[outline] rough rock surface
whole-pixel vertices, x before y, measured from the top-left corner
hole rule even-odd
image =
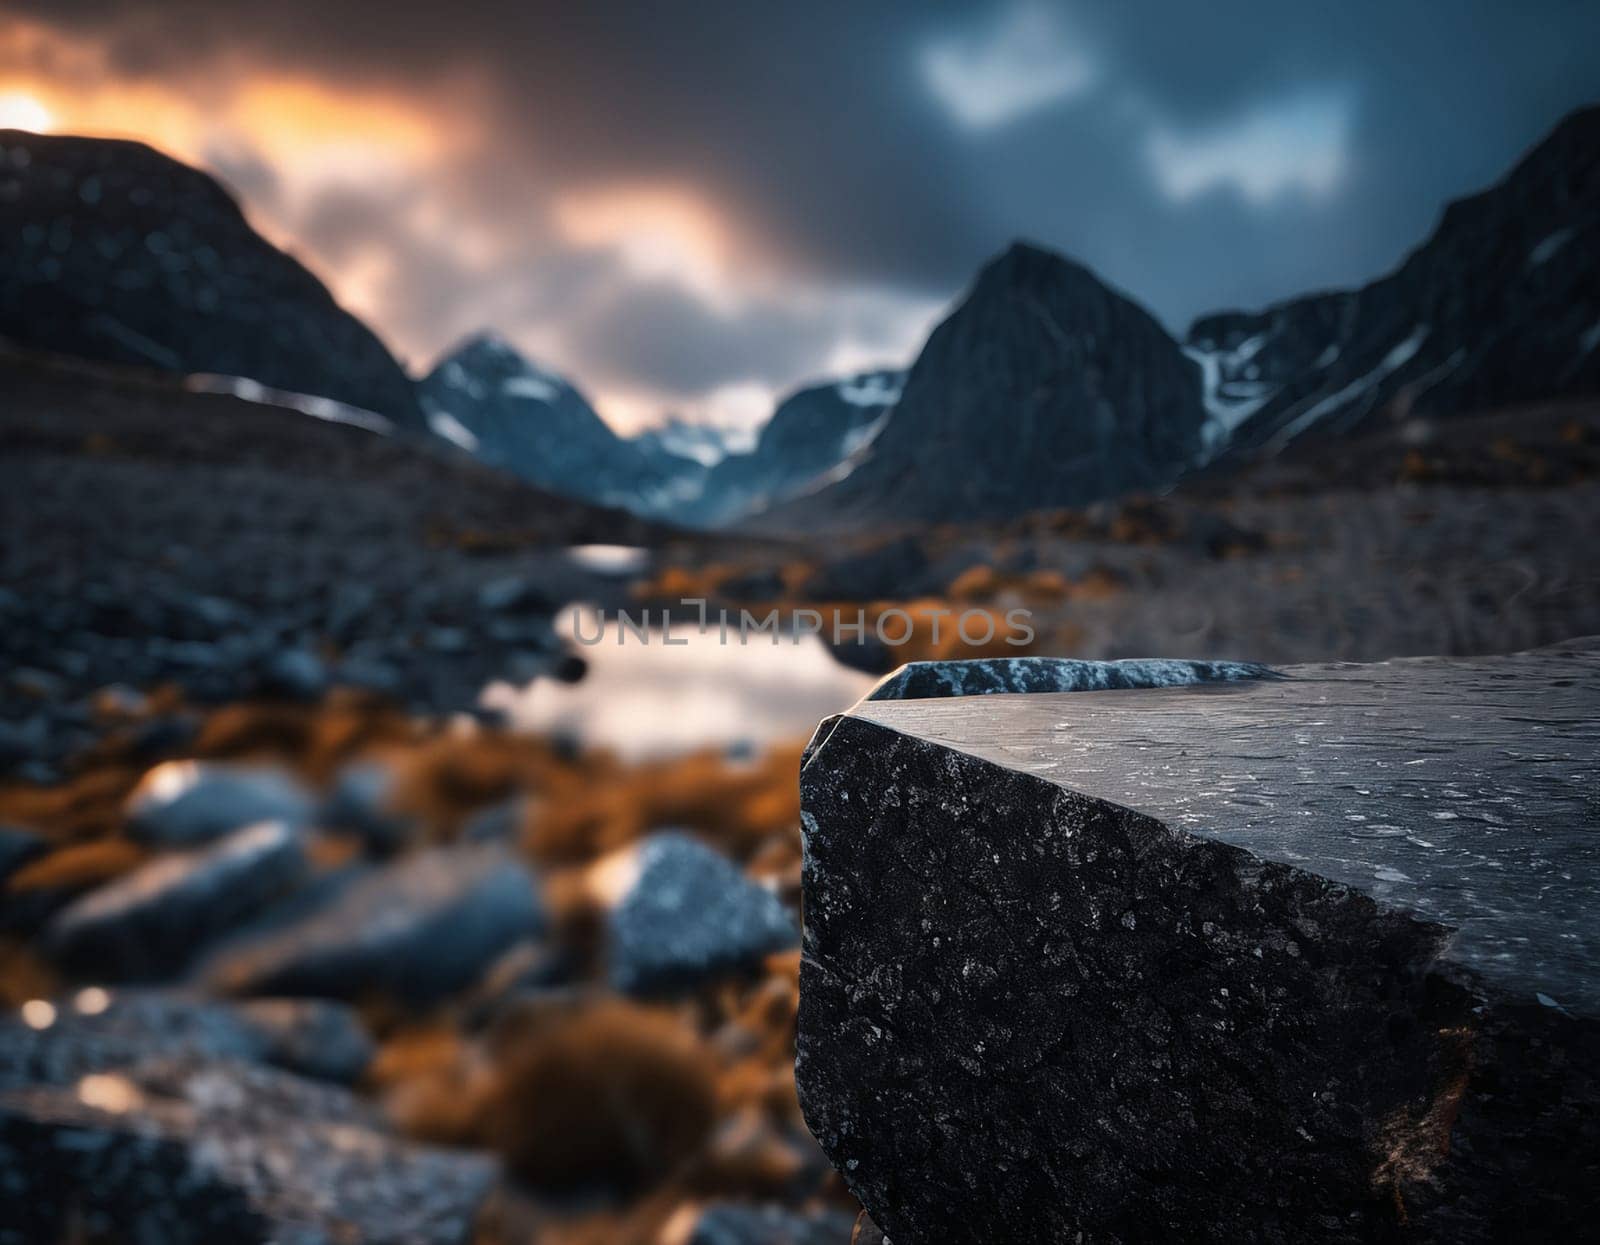
[[[766,954],[796,944],[798,933],[779,899],[714,850],[684,835],[670,832],[653,836],[636,850],[637,877],[610,914],[610,976],[618,989],[632,993],[650,993],[700,981],[718,972],[758,962]]]
[[[54,916],[46,930],[46,944],[56,958],[86,974],[109,980],[156,980],[174,977],[212,938],[232,928],[299,883],[307,873],[308,862],[300,829],[280,821],[268,821],[245,827],[202,849],[160,856],[78,898]]]
[[[0,1092],[0,1169],[6,1173],[6,1196],[0,1200],[0,1241],[7,1245],[71,1239],[161,1241],[164,1245],[273,1242],[279,1245],[328,1245],[349,1241],[442,1245],[470,1240],[474,1216],[494,1177],[494,1164],[481,1157],[420,1147],[387,1134],[375,1112],[345,1091],[251,1065],[178,1058],[89,1076],[68,1087],[34,1087]]]
[[[871,688],[868,700],[905,700],[993,693],[1046,693],[1151,688],[1274,677],[1270,668],[1254,663],[1160,659],[1130,659],[1098,661],[1042,657],[1021,657],[954,661],[924,661],[905,664]]]
[[[218,988],[244,994],[280,994],[343,998],[382,994],[423,1003],[470,984],[501,952],[520,939],[542,932],[546,914],[534,877],[521,861],[498,844],[424,850],[357,878],[297,920],[267,928],[259,936],[225,947],[202,972]]]
[[[1595,793],[1600,764],[1600,650],[1578,648],[1491,659],[1288,668],[1285,678],[1212,686],[1020,697],[866,702],[824,726],[802,773],[806,917],[797,1073],[806,1119],[849,1185],[895,1244],[1089,1239],[1483,1241],[1582,1236],[1600,1208],[1600,951],[1592,915],[1600,881]]]
[[[184,1057],[263,1063],[322,1080],[351,1083],[363,1072],[372,1055],[372,1045],[351,1010],[335,1002],[277,999],[229,1003],[171,991],[89,989],[54,1003],[56,1015],[50,1023],[39,1029],[11,1015],[0,1021],[0,1087],[12,1088],[28,1084],[67,1085],[86,1075],[160,1058]]]

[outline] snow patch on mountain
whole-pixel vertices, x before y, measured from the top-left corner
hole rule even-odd
[[[1430,333],[1430,326],[1422,324],[1415,327],[1412,333],[1388,352],[1376,368],[1353,381],[1333,394],[1321,399],[1303,411],[1292,416],[1274,440],[1280,445],[1286,444],[1329,414],[1359,399],[1409,362],[1421,348]]]
[[[899,401],[903,390],[903,373],[864,373],[840,382],[835,386],[839,397],[849,404],[862,407],[891,406]]]
[[[449,412],[438,408],[426,409],[426,416],[429,426],[434,433],[444,439],[450,441],[469,453],[477,453],[480,443],[479,438],[467,428]]]

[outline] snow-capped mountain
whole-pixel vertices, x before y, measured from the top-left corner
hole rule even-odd
[[[712,424],[691,422],[671,415],[665,421],[636,435],[632,439],[639,448],[652,455],[664,454],[696,462],[708,469],[730,454],[747,451],[754,442],[754,434],[743,429]]]
[[[1432,235],[1390,274],[1357,290],[1310,295],[1252,313],[1228,312],[1201,317],[1187,334],[1186,350],[1201,367],[1214,444],[1239,454],[1280,449],[1303,436],[1344,433],[1376,415],[1445,415],[1600,391],[1600,107],[1570,115],[1496,186],[1448,205]]]
[[[617,435],[594,410],[582,393],[564,378],[533,363],[500,337],[486,333],[473,337],[442,359],[418,385],[422,404],[431,431],[479,457],[552,491],[654,515],[667,514],[699,494],[700,465],[659,450],[651,451]]]
[[[885,425],[901,395],[906,373],[881,369],[801,389],[781,402],[749,452],[728,454],[709,470],[701,495],[682,515],[685,521],[706,525],[722,525],[820,488],[850,472]]]

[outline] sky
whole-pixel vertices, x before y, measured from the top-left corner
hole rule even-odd
[[[446,5],[364,0],[144,0],[7,0],[0,22],[0,125],[139,138],[223,177],[262,233],[299,256],[416,371],[468,333],[490,327],[577,383],[616,426],[630,431],[670,415],[749,426],[797,384],[870,366],[905,364],[984,261],[1020,236],[1079,258],[1180,333],[1195,315],[1368,280],[1391,267],[1430,230],[1445,202],[1493,182],[1568,110],[1600,99],[1600,5],[1590,0],[1342,0],[1338,3],[859,0],[548,4],[535,0],[458,0]]]

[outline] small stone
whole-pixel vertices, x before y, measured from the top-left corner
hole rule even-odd
[[[773,893],[745,876],[734,864],[709,847],[681,833],[663,831],[634,849],[631,864],[637,874],[609,916],[610,976],[615,987],[628,993],[647,994],[691,985],[722,972],[755,964],[772,952],[796,945],[800,937],[787,911]]]
[[[210,841],[242,826],[270,820],[301,827],[309,822],[314,806],[310,795],[293,777],[278,769],[196,761],[173,761],[160,764],[146,774],[129,799],[127,809],[129,836],[139,841],[159,845],[191,845]]]
[[[328,667],[317,655],[304,648],[293,648],[276,653],[270,658],[262,672],[262,690],[270,694],[277,694],[300,700],[311,701],[319,699],[328,689],[330,682]]]
[[[498,845],[466,845],[419,852],[358,877],[336,891],[326,903],[285,924],[269,926],[256,937],[243,939],[221,950],[203,974],[216,987],[238,994],[278,994],[351,999],[376,992],[414,1003],[431,1002],[473,983],[498,954],[521,938],[541,935],[546,917],[534,876],[522,862]]]
[[[20,1241],[97,1240],[161,1241],[166,1245],[265,1245],[269,1242],[401,1241],[419,1245],[468,1245],[475,1215],[495,1178],[495,1165],[487,1158],[417,1145],[389,1135],[376,1111],[345,1091],[253,1065],[179,1058],[86,1076],[70,1087],[37,1086],[0,1093],[0,1171],[6,1172],[5,1218],[8,1238]]]
[[[306,874],[307,862],[300,830],[283,822],[263,822],[236,831],[202,849],[160,856],[73,901],[49,922],[44,942],[56,958],[82,972],[112,980],[149,980],[174,977],[211,937],[228,930],[295,885]]]
[[[317,819],[321,828],[355,834],[376,854],[388,854],[398,849],[409,839],[415,827],[415,819],[393,808],[397,776],[391,766],[379,761],[358,761],[345,766],[337,775]]]

